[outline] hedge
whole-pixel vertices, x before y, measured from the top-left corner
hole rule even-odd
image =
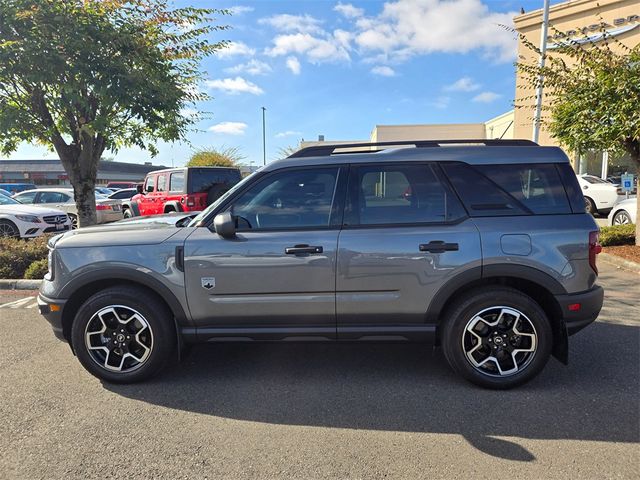
[[[627,224],[625,225],[618,225],[602,227],[600,233],[599,241],[602,246],[635,245],[635,236],[636,224]]]
[[[0,278],[5,279],[18,279],[25,278],[25,273],[33,263],[44,260],[46,274],[46,264],[48,252],[47,246],[48,236],[43,236],[30,240],[24,240],[4,237],[0,237]],[[32,274],[36,274],[36,268],[42,268],[34,266],[31,270]],[[30,278],[43,278],[41,276]]]

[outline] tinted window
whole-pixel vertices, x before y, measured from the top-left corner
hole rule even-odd
[[[31,192],[26,192],[15,196],[16,199],[21,202],[26,204],[33,203],[36,195],[39,192],[33,191]]]
[[[130,198],[136,194],[138,192],[134,189],[124,189],[113,193],[107,198],[114,199],[126,199]]]
[[[170,178],[170,192],[184,192],[184,172],[174,172],[176,173],[171,173]]]
[[[226,191],[241,180],[238,170],[209,168],[193,168],[189,170],[189,178],[190,184],[189,189],[189,193],[207,193],[213,187],[221,186],[220,188]]]
[[[514,164],[512,165],[492,165],[478,166],[477,168],[506,192],[523,204],[535,214],[562,214],[571,213],[571,209],[562,183],[554,164],[538,164],[532,165]]]
[[[284,228],[292,229],[301,228],[321,228],[329,226],[338,172],[338,168],[315,168],[313,169],[290,170],[270,175],[259,181],[237,199],[231,208],[231,212],[237,219],[238,230]]]
[[[525,215],[531,212],[524,205],[503,190],[494,182],[468,164],[460,163],[444,163],[443,168],[461,199],[470,215],[479,217],[486,216]],[[506,166],[501,164],[500,168]]]
[[[158,181],[156,191],[161,192],[162,192],[166,191],[166,175],[159,175],[158,177]]]
[[[430,223],[437,223],[455,221],[465,216],[465,212],[457,199],[439,179],[431,165],[381,165],[354,167],[350,179],[349,195],[345,223],[353,225],[376,225]]]
[[[65,194],[60,192],[42,191],[39,196],[37,202],[42,204],[49,203],[64,203],[68,201],[71,197]]]

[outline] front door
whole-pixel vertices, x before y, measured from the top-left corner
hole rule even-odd
[[[143,191],[138,203],[140,215],[142,216],[155,214],[155,193],[156,175],[148,175],[143,186]]]
[[[226,209],[236,219],[237,233],[234,239],[224,239],[205,227],[197,228],[185,242],[186,289],[192,316],[202,339],[213,340],[219,337],[266,339],[299,338],[333,339],[336,331],[335,298],[336,254],[341,210],[337,185],[344,175],[338,167],[309,167],[277,171],[260,178],[237,195]]]
[[[432,165],[416,163],[397,163],[390,165],[363,165],[351,168],[344,226],[339,238],[338,267],[336,284],[337,302],[338,339],[427,339],[436,328],[427,321],[427,313],[431,299],[446,281],[464,270],[471,270],[479,278],[481,262],[481,253],[479,232],[439,173]]]

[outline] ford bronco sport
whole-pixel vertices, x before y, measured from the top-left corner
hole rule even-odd
[[[155,374],[189,342],[267,341],[418,342],[441,346],[452,369],[471,382],[490,388],[509,388],[526,382],[540,372],[551,355],[568,363],[568,337],[597,319],[603,300],[603,290],[597,284],[598,227],[585,210],[584,199],[566,155],[557,147],[541,147],[529,141],[430,141],[369,144],[370,151],[362,151],[363,145],[321,145],[307,148],[266,166],[238,184],[182,228],[158,224],[87,228],[54,237],[50,242],[50,267],[38,297],[40,312],[49,320],[56,335],[68,342],[85,369],[107,382],[137,382]]]
[[[239,169],[223,167],[186,167],[149,172],[137,194],[128,201],[123,203],[124,217],[153,215],[174,212],[184,212],[201,211],[211,204],[242,179]]]

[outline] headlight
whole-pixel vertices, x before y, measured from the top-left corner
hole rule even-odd
[[[48,257],[47,255],[48,267],[48,272],[45,276],[45,280],[52,281],[54,278],[54,273],[53,269],[54,265],[53,262],[53,249],[49,247]]]
[[[24,222],[35,223],[40,223],[40,221],[38,217],[33,215],[15,215],[16,218]]]

